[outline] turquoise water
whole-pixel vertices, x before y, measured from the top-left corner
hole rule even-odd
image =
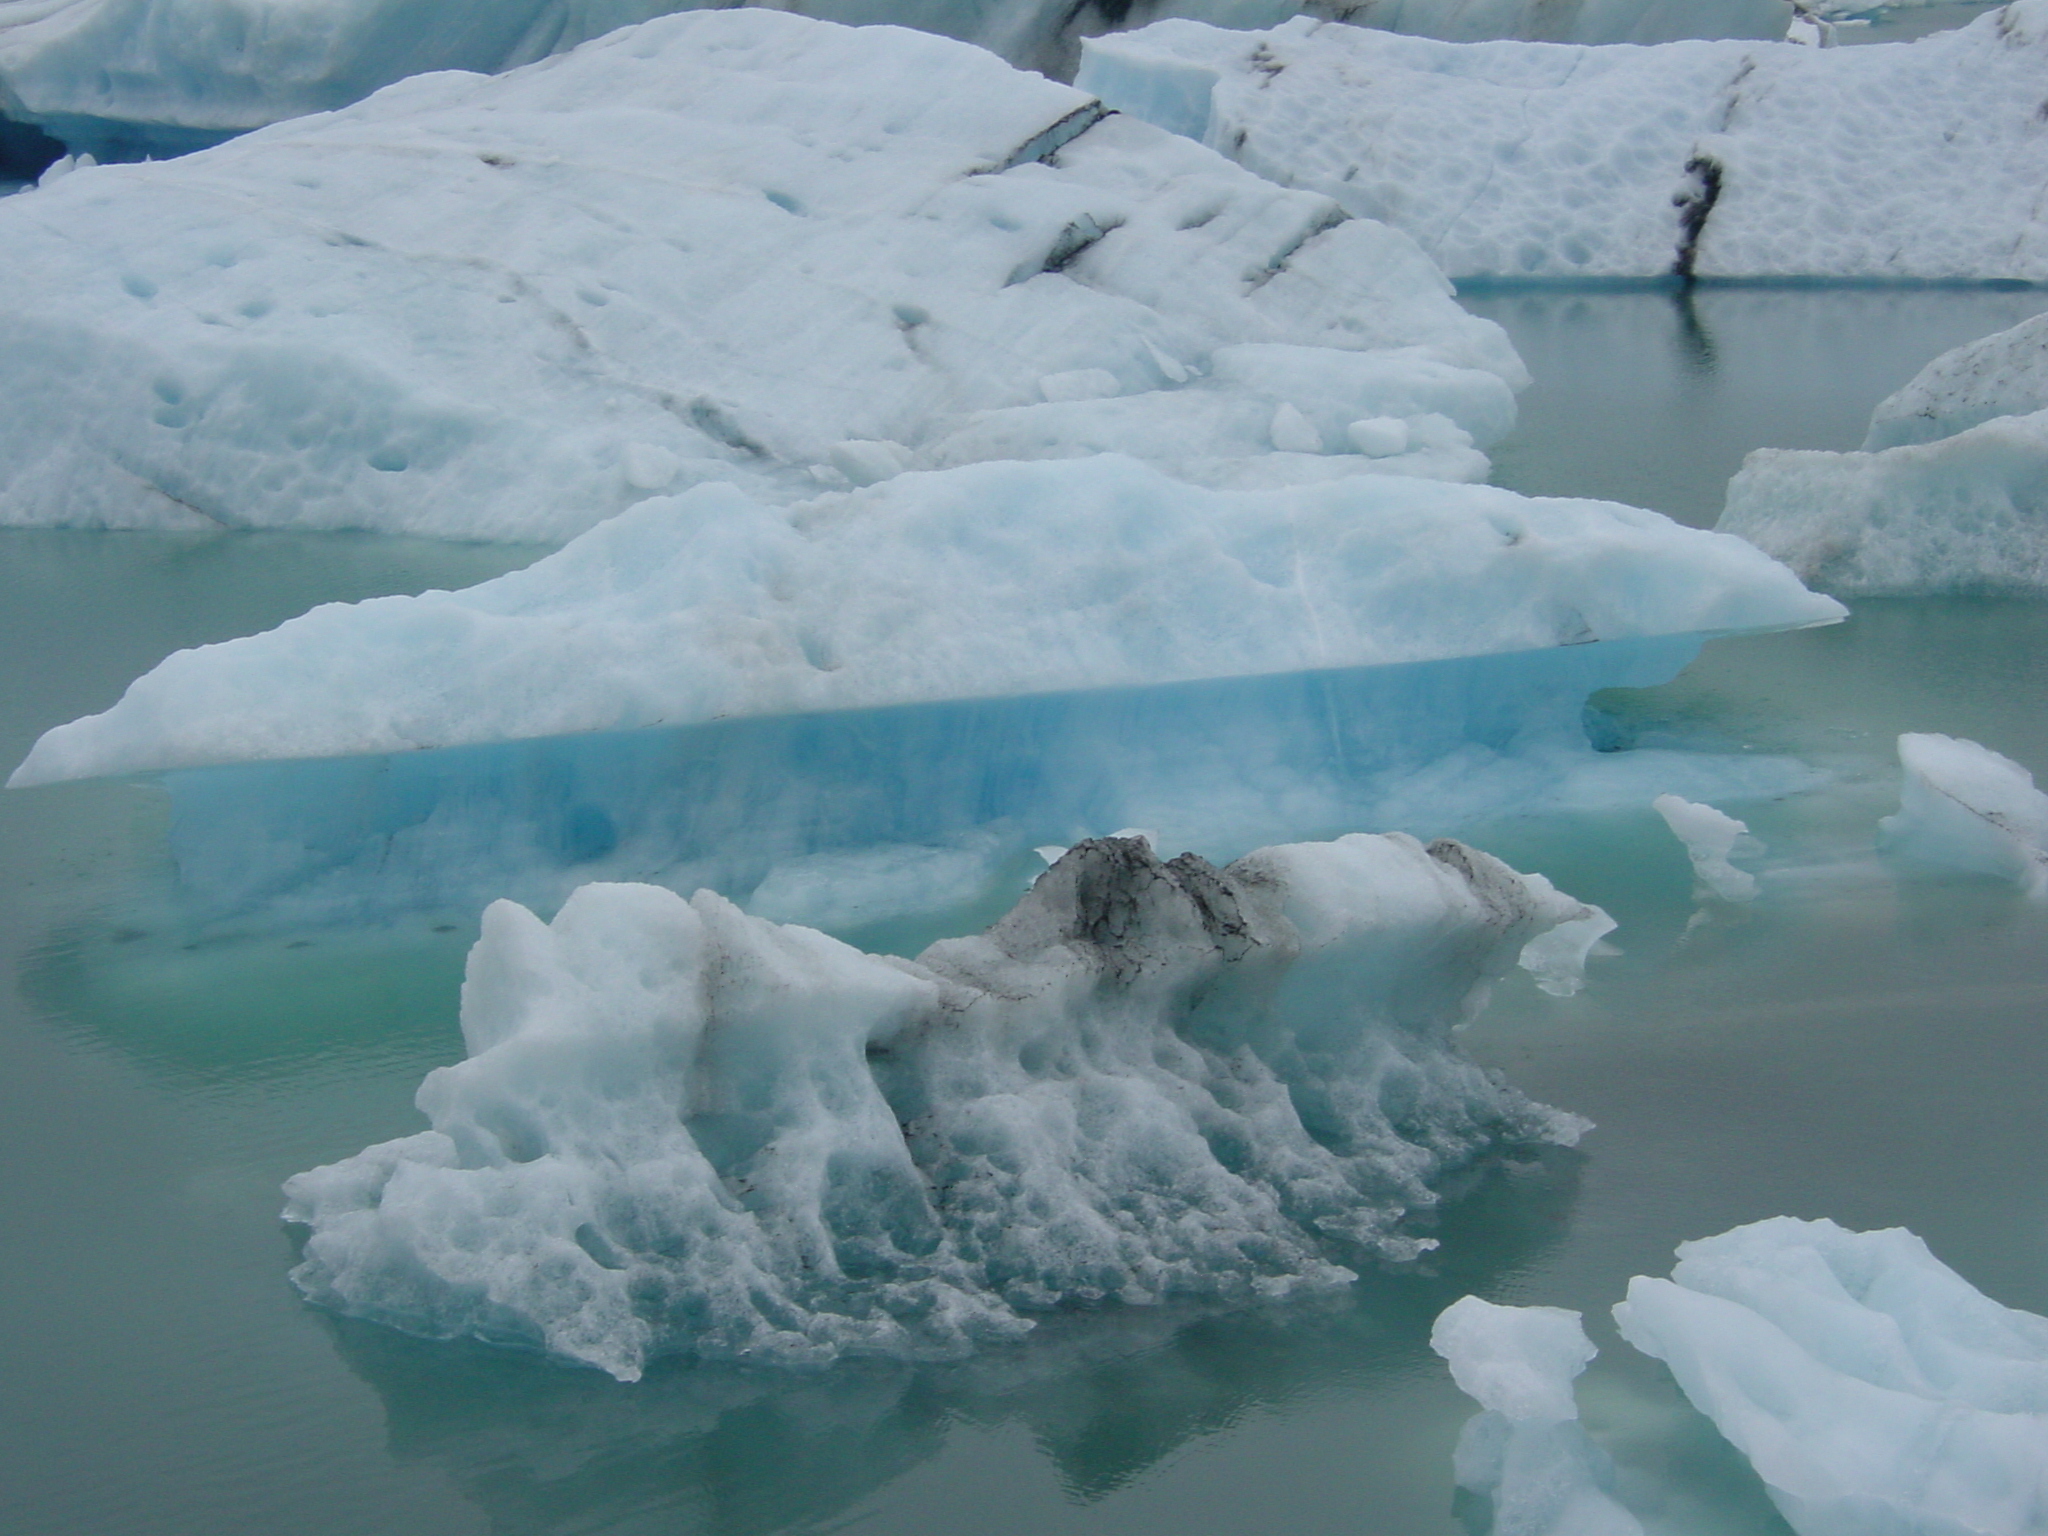
[[[1674,1242],[1776,1212],[1913,1227],[1966,1276],[2006,1303],[2048,1313],[2048,913],[1987,882],[1901,876],[1870,852],[1872,822],[1896,803],[1890,739],[1903,728],[1964,733],[2048,770],[2048,604],[1869,602],[1839,628],[1713,645],[1680,681],[1599,701],[1620,740],[1722,751],[1796,752],[1830,774],[1822,790],[1737,810],[1769,844],[1762,899],[1741,913],[1696,908],[1684,854],[1648,810],[1496,819],[1474,839],[1613,911],[1623,924],[1585,995],[1563,1002],[1508,983],[1468,1043],[1533,1093],[1600,1123],[1580,1151],[1495,1170],[1444,1214],[1441,1252],[1420,1272],[1371,1275],[1343,1299],[1249,1313],[1128,1312],[1061,1318],[1028,1344],[952,1368],[856,1368],[808,1378],[675,1368],[634,1386],[476,1347],[422,1344],[305,1309],[285,1281],[293,1240],[276,1218],[283,1177],[419,1125],[409,1101],[422,1073],[459,1052],[453,1008],[469,921],[193,939],[148,911],[168,857],[165,800],[149,786],[88,784],[0,794],[0,1137],[8,1325],[0,1335],[0,1471],[10,1536],[273,1533],[1066,1533],[1453,1536],[1449,1451],[1468,1409],[1425,1344],[1434,1313],[1460,1293],[1583,1308],[1606,1352],[1582,1383],[1587,1422],[1622,1462],[1625,1491],[1661,1531],[1785,1536],[1751,1474],[1603,1320],[1631,1274],[1667,1270]],[[1667,296],[1521,294],[1479,301],[1512,329],[1540,379],[1500,477],[1526,489],[1626,495],[1704,521],[1747,446],[1854,446],[1870,406],[1935,351],[2048,306],[2043,293],[1706,290],[1688,322]],[[127,680],[172,648],[257,629],[322,600],[469,582],[526,562],[533,552],[334,537],[15,534],[0,535],[0,755],[14,762],[40,729],[110,702]]]

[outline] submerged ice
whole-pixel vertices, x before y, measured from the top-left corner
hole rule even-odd
[[[1667,1363],[1686,1395],[1750,1461],[1798,1536],[2030,1536],[2048,1527],[2048,1319],[2003,1307],[1974,1289],[1906,1230],[1854,1233],[1829,1222],[1779,1217],[1680,1247],[1671,1280],[1637,1277],[1614,1314],[1626,1340]]]
[[[2037,115],[2048,44],[2048,2],[2019,0],[1963,29],[1909,43],[1822,50],[1787,43],[1677,42],[1644,48],[1573,48],[1541,43],[1447,44],[1300,19],[1252,33],[1175,20],[1089,42],[1077,83],[1112,105],[1214,146],[1277,182],[1326,194],[1353,215],[1384,220],[1411,234],[1453,278],[1716,276],[2040,280],[2048,277],[2048,225],[2041,219],[2048,158]]]
[[[1292,483],[1369,472],[1483,479],[1483,447],[1510,429],[1523,368],[1497,326],[1466,314],[1413,240],[1315,194],[1282,190],[1213,154],[965,44],[894,28],[847,28],[765,10],[669,15],[504,76],[419,75],[342,111],[282,124],[174,162],[75,169],[46,188],[0,202],[0,392],[0,522],[83,526],[361,528],[455,537],[563,540],[648,497],[721,480],[782,500],[921,468],[1123,450],[1205,485]],[[1352,421],[1401,422],[1401,451],[1368,457],[1346,435]]]
[[[807,1364],[850,1354],[949,1355],[1026,1329],[1030,1313],[1080,1303],[1272,1296],[1346,1282],[1345,1249],[1402,1259],[1430,1245],[1401,1227],[1443,1174],[1507,1140],[1574,1141],[1585,1122],[1532,1104],[1457,1053],[1451,1035],[1531,938],[1589,909],[1463,845],[1357,835],[1258,851],[1220,871],[1189,854],[1162,864],[1141,838],[1101,839],[1070,849],[987,934],[933,944],[915,963],[864,954],[817,933],[746,916],[718,896],[621,885],[585,886],[549,924],[504,901],[489,910],[462,991],[466,1061],[429,1074],[417,1100],[434,1127],[291,1179],[287,1217],[311,1229],[295,1280],[313,1301],[417,1333],[518,1343],[632,1379],[664,1353]]]

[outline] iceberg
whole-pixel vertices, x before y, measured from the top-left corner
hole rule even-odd
[[[1577,1313],[1559,1308],[1500,1306],[1469,1294],[1447,1308],[1432,1327],[1431,1348],[1448,1362],[1456,1385],[1483,1408],[1461,1431],[1453,1463],[1460,1491],[1483,1502],[1484,1523],[1466,1522],[1495,1536],[1642,1536],[1642,1526],[1611,1495],[1612,1465],[1580,1426],[1571,1384],[1596,1354]]]
[[[1798,1536],[2028,1536],[2048,1528],[2048,1319],[2002,1307],[1973,1288],[1904,1229],[1858,1233],[1824,1221],[1778,1217],[1680,1247],[1671,1280],[1637,1276],[1614,1313],[1625,1340],[1667,1363],[1685,1394],[1750,1461]]]
[[[1880,821],[1880,841],[1889,850],[1914,862],[1990,875],[2013,881],[2035,897],[2048,897],[2048,795],[2036,788],[2031,773],[2010,759],[1975,742],[1937,734],[1906,734],[1899,737],[1898,750],[1904,772],[1900,811]]]
[[[1753,900],[1759,891],[1755,876],[1732,865],[1729,855],[1739,850],[1756,851],[1759,846],[1746,824],[1708,805],[1695,803],[1669,793],[1658,796],[1652,806],[1684,846],[1700,884],[1721,900],[1738,903]]]
[[[1189,854],[1161,863],[1140,838],[1092,840],[1069,851],[984,935],[935,943],[914,962],[868,955],[813,931],[746,916],[717,895],[602,883],[578,890],[550,925],[502,900],[488,910],[462,988],[463,1061],[428,1074],[417,1100],[433,1127],[290,1179],[285,1217],[310,1229],[294,1280],[314,1303],[425,1335],[514,1343],[633,1380],[663,1354],[804,1366],[850,1355],[951,1356],[1029,1328],[1031,1314],[1074,1305],[1277,1297],[1346,1283],[1341,1249],[1402,1260],[1432,1245],[1400,1226],[1445,1173],[1506,1142],[1574,1142],[1587,1123],[1533,1104],[1456,1053],[1451,1034],[1532,936],[1588,911],[1541,881],[1455,843],[1360,835],[1255,852],[1221,871]]]
[[[502,76],[418,75],[345,110],[283,123],[174,162],[86,167],[0,203],[0,523],[163,528],[352,528],[558,543],[648,497],[722,480],[779,500],[975,460],[1069,457],[1118,447],[1204,484],[1285,483],[1368,473],[1485,477],[1484,446],[1509,430],[1525,372],[1499,328],[1465,313],[1413,241],[1314,194],[1283,191],[1210,153],[962,43],[888,27],[847,28],[765,9],[666,16]],[[1402,453],[1368,458],[1347,439],[1349,422],[1386,418],[1407,427]],[[1310,429],[1277,452],[1270,428],[1285,405]]]
[[[1897,446],[1938,441],[2000,417],[2033,415],[2048,409],[2048,314],[2041,314],[2009,329],[1944,352],[1901,388],[1874,409],[1863,451],[1874,452]]]
[[[2018,0],[1966,27],[1909,43],[1818,49],[1787,43],[1696,41],[1608,49],[1511,42],[1456,45],[1297,18],[1259,32],[1233,32],[1179,20],[1088,41],[1076,83],[1109,105],[1213,146],[1280,184],[1323,193],[1349,212],[1406,230],[1455,280],[1689,277],[2048,280],[2048,224],[2041,219],[2048,155],[2037,116],[2048,52],[2048,2]]]

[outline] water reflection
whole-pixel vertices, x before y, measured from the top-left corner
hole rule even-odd
[[[1566,1151],[1484,1169],[1440,1216],[1441,1255],[1407,1273],[1371,1273],[1345,1296],[1260,1310],[1114,1309],[1049,1318],[1026,1343],[946,1366],[843,1365],[815,1376],[678,1365],[628,1387],[597,1375],[481,1347],[414,1341],[366,1324],[328,1320],[337,1353],[384,1401],[391,1453],[402,1461],[432,1463],[472,1497],[501,1536],[597,1529],[730,1536],[825,1528],[969,1432],[1021,1431],[1051,1465],[1066,1503],[1086,1507],[1129,1487],[1190,1444],[1332,1394],[1371,1436],[1376,1424],[1393,1444],[1408,1441],[1419,1401],[1426,1403],[1445,1454],[1459,1414],[1426,1338],[1437,1311],[1465,1292],[1500,1293],[1564,1237],[1577,1196],[1583,1160]]]

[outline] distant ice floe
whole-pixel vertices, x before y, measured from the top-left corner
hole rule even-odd
[[[750,918],[717,896],[622,885],[585,886],[548,925],[508,901],[492,906],[468,965],[461,1012],[467,1060],[429,1074],[417,1100],[434,1127],[293,1178],[286,1217],[312,1228],[295,1280],[314,1302],[421,1334],[519,1344],[632,1379],[664,1353],[809,1365],[848,1355],[947,1356],[1024,1331],[1033,1312],[1079,1303],[1272,1297],[1346,1283],[1345,1249],[1401,1259],[1432,1245],[1400,1228],[1442,1175],[1503,1143],[1577,1140],[1586,1122],[1533,1104],[1456,1052],[1451,1035],[1530,939],[1588,911],[1547,884],[1457,844],[1360,835],[1262,850],[1219,870],[1188,854],[1162,864],[1141,839],[1101,839],[1070,849],[986,935],[936,943],[914,962],[864,954],[813,931]]]
[[[0,0],[0,112],[17,122],[40,124],[72,149],[134,157],[180,153],[281,119],[340,108],[404,77],[445,69],[496,73],[566,51],[621,26],[696,7],[681,0],[118,0]],[[1650,42],[1680,37],[1783,36],[1793,8],[1784,0],[1387,0],[1303,5],[1297,0],[1138,0],[1133,6],[1070,0],[790,0],[772,7],[844,24],[896,24],[979,44],[1017,65],[1070,79],[1080,35],[1174,15],[1229,25],[1270,25],[1303,10],[1391,30],[1458,39],[1529,37],[1579,43]]]
[[[1683,843],[1701,885],[1725,902],[1753,901],[1759,890],[1755,876],[1732,865],[1730,855],[1736,851],[1757,852],[1761,846],[1744,823],[1710,806],[1689,801],[1670,793],[1659,795],[1652,805],[1676,837]]]
[[[2016,762],[1973,741],[1935,734],[1904,734],[1897,744],[1904,773],[1900,811],[1880,821],[1880,842],[1895,855],[1920,863],[2009,879],[2035,897],[2048,897],[2048,795],[2036,788],[2032,774]]]
[[[1453,1466],[1459,1488],[1485,1504],[1485,1530],[1493,1536],[1642,1536],[1642,1525],[1612,1496],[1613,1466],[1580,1425],[1572,1383],[1596,1354],[1577,1313],[1558,1308],[1500,1306],[1468,1294],[1438,1316],[1430,1340],[1432,1349],[1447,1361],[1458,1386],[1484,1410],[1463,1426]]]
[[[1750,1461],[1788,1522],[1800,1536],[2028,1536],[2048,1528],[2048,1319],[2002,1307],[1974,1289],[1905,1230],[1857,1233],[1827,1222],[1779,1217],[1680,1247],[1671,1280],[1637,1277],[1614,1314],[1625,1340],[1667,1363],[1685,1394]]]
[[[1499,327],[1466,314],[1411,239],[1317,195],[1278,189],[1217,156],[959,42],[891,28],[845,28],[768,10],[670,15],[505,76],[420,75],[340,112],[294,121],[170,163],[91,167],[0,205],[0,522],[108,527],[369,529],[472,538],[563,540],[651,495],[726,480],[781,501],[920,468],[1122,450],[1204,485],[1294,483],[1368,473],[1484,478],[1483,447],[1509,430],[1525,372]],[[1396,453],[1378,428],[1360,452],[1349,425],[1390,421],[1405,429]]]
[[[1507,43],[1463,47],[1298,18],[1260,32],[1235,32],[1179,20],[1089,41],[1076,83],[1113,106],[1213,146],[1279,183],[1325,194],[1354,215],[1384,220],[1409,233],[1457,280],[1681,276],[2048,280],[2048,141],[2039,130],[2040,82],[2048,68],[2048,0],[2019,0],[1961,29],[1913,42],[1841,49],[1727,41],[1600,49]]]
[[[1750,453],[1733,481],[1717,528],[1748,539],[1792,566],[1813,584],[1840,594],[2048,593],[2048,315],[1945,353],[1876,408],[1862,452],[1761,449]]]

